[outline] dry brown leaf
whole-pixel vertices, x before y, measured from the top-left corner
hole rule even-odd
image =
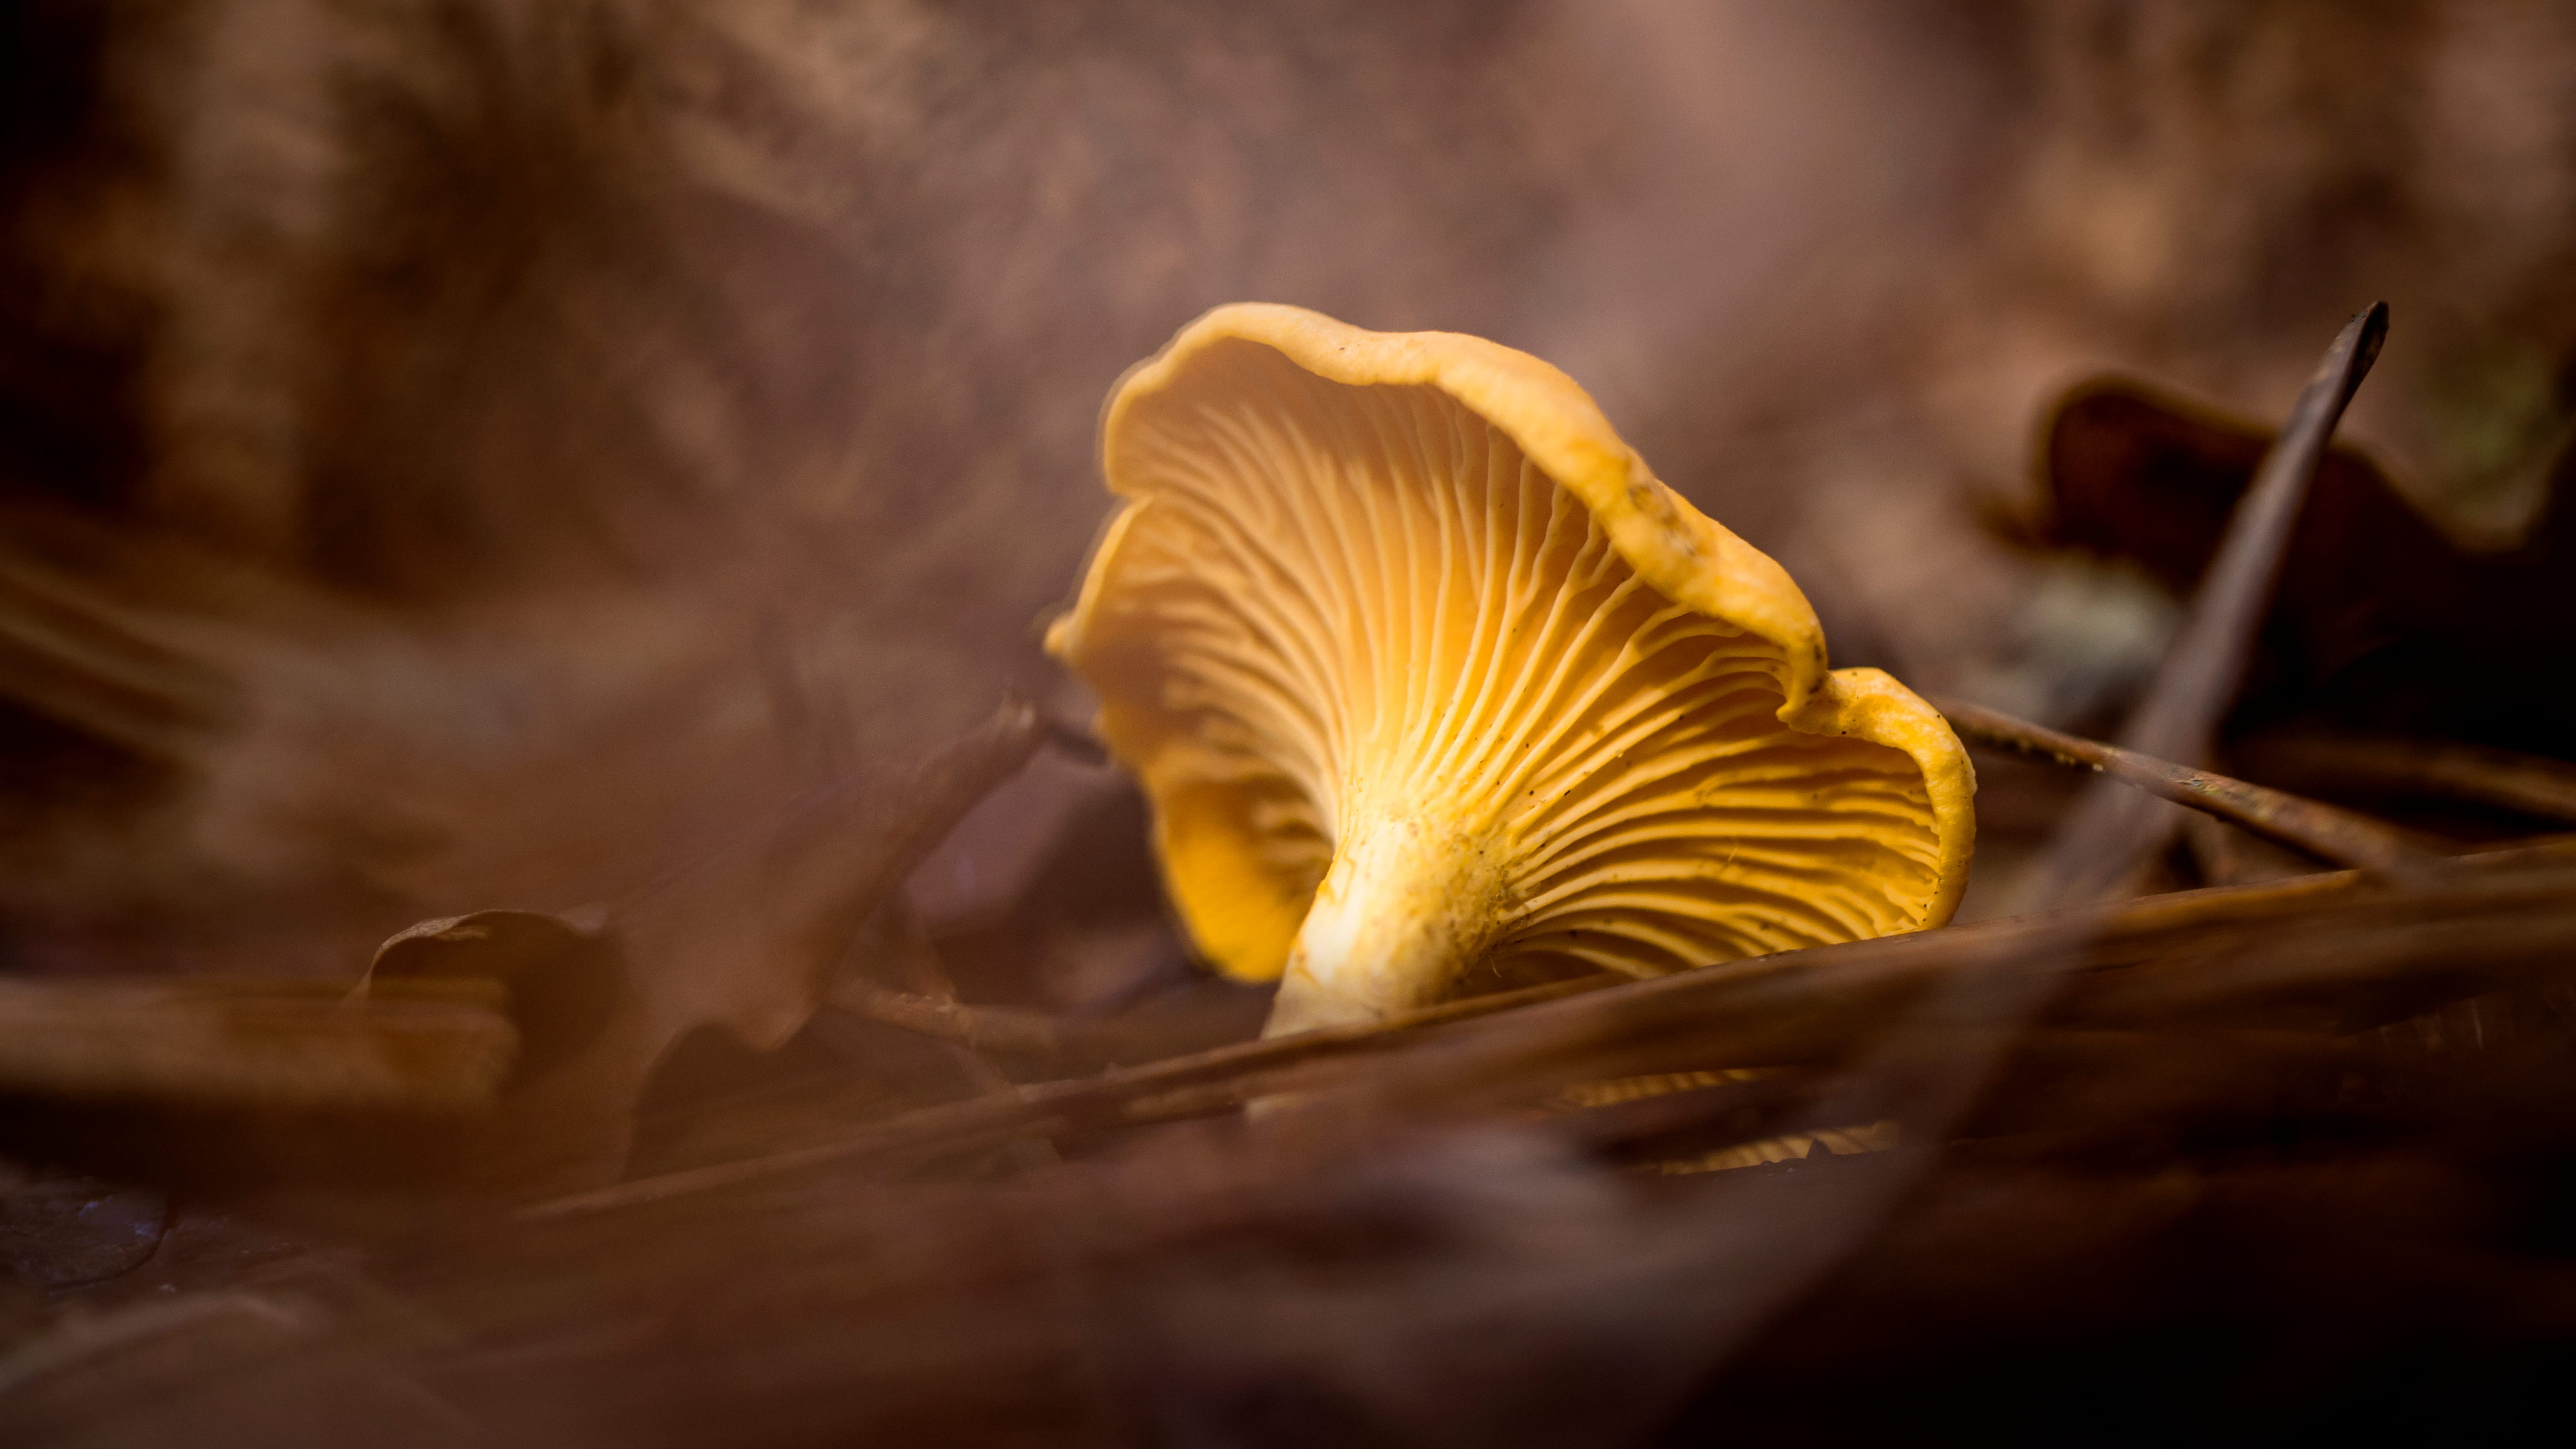
[[[966,810],[1026,761],[1045,736],[1037,711],[1014,700],[978,730],[913,764],[864,773],[853,782],[808,795],[782,815],[743,828],[673,872],[597,910],[559,914],[498,909],[421,923],[386,941],[370,969],[370,985],[464,976],[507,983],[526,1042],[525,1056],[472,1171],[486,1185],[562,1186],[611,1177],[624,1163],[635,1101],[654,1065],[673,1044],[699,1027],[718,1026],[754,1048],[773,1051],[794,1035],[821,1004],[830,973],[865,920]]]
[[[2560,459],[2552,498],[2516,548],[2471,549],[2446,536],[2362,454],[2338,449],[2326,457],[2289,545],[2244,696],[2234,707],[2231,735],[2290,720],[2561,754],[2576,724],[2576,698],[2562,672],[2536,663],[2565,658],[2576,643],[2576,601],[2564,561],[2576,532],[2575,452]],[[2053,513],[2044,531],[2049,542],[2136,562],[2177,595],[2189,591],[2212,557],[2228,517],[2269,441],[2269,428],[2196,407],[2136,384],[2105,379],[2077,389],[2060,402],[2049,424],[2044,456]]]

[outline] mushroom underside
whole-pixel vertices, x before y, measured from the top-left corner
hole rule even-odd
[[[1172,896],[1203,953],[1245,979],[1319,973],[1381,1012],[1528,975],[1601,968],[1642,975],[1923,926],[1940,884],[1939,834],[1922,768],[1904,750],[1858,738],[1803,733],[1781,721],[1788,665],[1776,643],[1666,598],[1622,555],[1593,511],[1531,462],[1509,435],[1437,387],[1348,385],[1315,376],[1269,348],[1230,344],[1134,416],[1119,488],[1131,501],[1105,544],[1074,649],[1104,698],[1103,733],[1146,783]]]

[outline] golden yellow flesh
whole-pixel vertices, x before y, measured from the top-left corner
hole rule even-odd
[[[1432,381],[1339,381],[1273,344],[1282,323],[1292,344],[1367,348],[1377,338],[1289,308],[1214,313],[1126,385],[1108,424],[1112,486],[1132,500],[1102,543],[1080,604],[1050,640],[1103,694],[1103,735],[1147,785],[1172,895],[1202,952],[1237,976],[1286,975],[1272,1031],[1379,1016],[1455,990],[1468,967],[1589,966],[1643,975],[1938,923],[1954,905],[1966,858],[1966,760],[1936,714],[1874,670],[1825,675],[1810,612],[1783,574],[1634,468],[1603,509],[1552,477],[1501,423]],[[1583,403],[1575,421],[1616,442],[1570,381],[1491,344],[1421,335],[1528,365],[1543,404],[1557,388]],[[1672,598],[1676,592],[1733,603],[1766,633]],[[1623,541],[1667,576],[1659,589],[1621,549]],[[1418,353],[1378,371],[1420,375]],[[1708,580],[1730,562],[1747,578]]]

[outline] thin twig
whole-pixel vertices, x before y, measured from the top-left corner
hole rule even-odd
[[[1967,742],[2100,772],[2159,797],[2229,821],[2255,833],[2339,865],[2369,869],[2383,868],[2427,854],[2395,827],[2331,805],[2062,732],[1964,701],[1935,697],[1930,700]]]
[[[970,1005],[925,995],[891,991],[867,981],[845,976],[833,983],[826,997],[830,1005],[876,1023],[979,1051],[1017,1059],[1054,1060],[1085,1055],[1092,1042],[1076,1042],[1066,1023],[1044,1013],[1014,1008]]]

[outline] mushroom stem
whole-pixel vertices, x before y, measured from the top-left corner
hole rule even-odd
[[[1277,1036],[1322,1027],[1373,1022],[1434,1003],[1482,948],[1495,925],[1499,875],[1487,864],[1495,854],[1459,832],[1437,828],[1430,812],[1407,812],[1353,824],[1345,834],[1293,945],[1264,1035]]]

